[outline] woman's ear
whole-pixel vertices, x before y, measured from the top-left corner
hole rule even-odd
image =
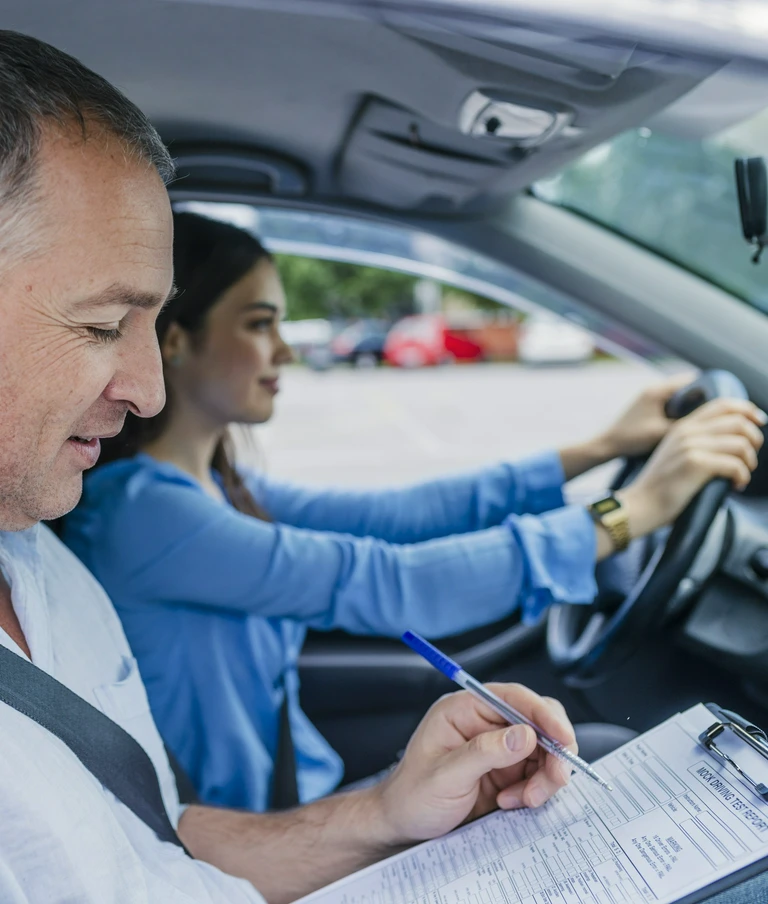
[[[178,323],[172,322],[168,329],[161,345],[161,353],[164,365],[171,367],[178,367],[183,364],[187,356],[189,347],[188,336],[185,330]]]

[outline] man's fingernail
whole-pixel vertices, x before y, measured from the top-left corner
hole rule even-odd
[[[540,788],[535,788],[529,792],[529,796],[530,806],[534,808],[541,806],[547,798],[546,792]]]
[[[519,725],[511,728],[506,732],[505,739],[506,745],[510,751],[517,752],[525,748],[527,741],[527,731],[525,726]]]
[[[511,794],[507,795],[500,794],[497,800],[497,802],[500,808],[508,810],[513,809],[518,809],[522,807],[523,803],[519,796]]]
[[[757,413],[759,422],[763,425],[768,424],[768,414],[764,411],[759,408]]]

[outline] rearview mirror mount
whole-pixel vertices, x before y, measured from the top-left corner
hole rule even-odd
[[[760,156],[750,158],[737,158],[735,162],[735,171],[740,214],[744,238],[756,249],[751,261],[756,264],[760,261],[763,249],[768,241],[768,177],[765,159]]]

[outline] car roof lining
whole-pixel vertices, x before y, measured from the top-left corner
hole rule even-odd
[[[458,106],[471,90],[508,77],[518,91],[519,49],[475,34],[456,37],[456,29],[425,27],[424,20],[368,18],[354,5],[312,1],[280,0],[279,9],[253,8],[160,0],[105,3],[93,0],[5,0],[3,25],[38,36],[68,51],[122,88],[158,125],[174,151],[194,144],[250,154],[251,168],[234,165],[221,178],[205,180],[205,168],[172,189],[176,196],[256,200],[372,215],[424,229],[511,264],[578,299],[613,312],[630,325],[642,316],[641,330],[695,361],[721,364],[740,374],[763,402],[768,401],[768,387],[756,364],[767,343],[765,318],[701,280],[615,237],[609,255],[610,233],[516,192],[533,179],[564,165],[591,145],[694,95],[687,90],[733,57],[724,54],[694,57],[694,68],[671,50],[671,39],[628,52],[626,41],[614,57],[592,52],[589,29],[565,31],[565,43],[530,40],[527,92],[560,85],[559,101],[567,100],[575,89],[563,76],[577,65],[594,79],[624,67],[614,85],[629,81],[626,104],[595,106],[593,123],[573,146],[558,148],[553,144],[504,168],[498,176],[480,173],[467,181],[477,190],[441,206],[430,199],[381,197],[373,169],[367,193],[362,175],[365,148],[356,147],[358,136],[374,129],[365,116],[372,103],[425,118],[437,143],[450,140],[440,130],[454,129]],[[259,173],[258,155],[269,157],[262,165],[286,170],[265,183],[243,184],[242,172]],[[414,165],[408,190],[429,179]],[[641,262],[638,279],[628,286],[629,262]],[[650,90],[630,90],[638,76],[649,80]],[[582,89],[581,111],[593,112]],[[648,316],[649,298],[663,307]],[[357,168],[356,185],[343,186]],[[607,257],[617,268],[602,271]],[[547,79],[540,66],[552,66]]]
[[[99,0],[5,0],[3,25],[36,35],[74,54],[119,86],[149,114],[175,153],[250,155],[249,166],[181,169],[189,184],[203,188],[247,183],[267,195],[289,194],[384,209],[472,217],[498,209],[524,185],[566,164],[599,142],[647,118],[682,97],[726,62],[712,57],[686,59],[629,41],[599,39],[593,29],[571,27],[553,31],[492,18],[467,15],[446,19],[377,4],[373,15],[360,4],[290,3],[279,9],[268,3],[212,3],[148,0],[105,5]],[[466,136],[458,130],[459,107],[474,89],[502,90],[509,98],[573,111],[575,129],[528,153],[493,140]],[[255,177],[254,154],[285,161],[293,170],[292,178]],[[414,125],[425,147],[413,145]]]

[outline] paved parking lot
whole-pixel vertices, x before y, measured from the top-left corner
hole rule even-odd
[[[256,430],[265,465],[271,474],[303,483],[364,486],[401,484],[505,459],[514,459],[535,451],[586,437],[607,424],[644,385],[656,378],[653,371],[638,364],[603,360],[586,366],[531,369],[515,365],[458,366],[410,371],[391,369],[359,370],[339,368],[323,374],[292,366],[284,375],[273,422]],[[606,475],[594,474],[577,486],[578,493],[604,487]]]

